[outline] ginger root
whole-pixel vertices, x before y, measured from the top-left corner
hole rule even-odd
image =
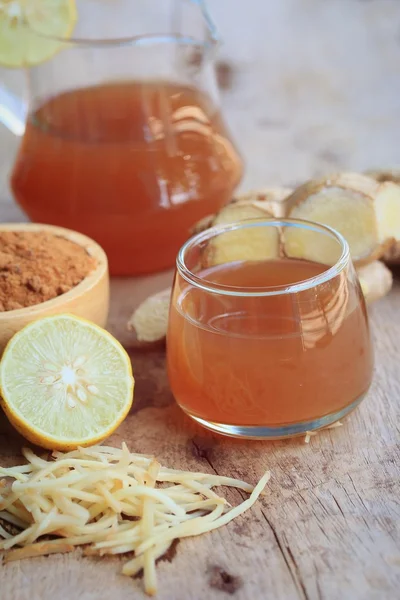
[[[135,332],[138,342],[154,343],[166,337],[170,301],[171,289],[169,288],[148,297],[134,312],[128,322],[128,329]]]
[[[168,288],[147,298],[136,310],[131,317],[128,324],[129,328],[135,331],[137,336],[138,341],[149,342],[154,342],[159,341],[165,338],[167,332],[171,290],[172,289]],[[391,272],[381,261],[375,261],[364,266],[358,268],[357,272],[366,302],[369,304],[383,297],[390,291],[393,281],[393,277]]]
[[[286,201],[293,191],[291,188],[283,187],[270,187],[262,190],[249,192],[238,196],[232,200],[232,203],[245,204],[249,204],[267,211],[272,214],[273,217],[278,218],[282,218],[285,216],[286,208]]]
[[[385,235],[393,240],[392,243],[383,254],[382,259],[389,264],[400,264],[400,170],[384,170],[380,171],[371,171],[367,173],[376,180],[380,185],[380,191],[379,198],[376,204],[376,210],[378,222],[381,232],[381,237]]]
[[[340,173],[323,179],[309,181],[297,188],[287,200],[286,216],[313,221],[332,227],[341,233],[348,242],[352,258],[356,265],[366,264],[380,258],[393,243],[391,232],[384,224],[381,214],[385,213],[389,202],[387,189],[381,188],[384,184],[380,184],[371,178],[357,173]],[[318,249],[312,242],[317,239],[312,233],[299,229],[291,228],[285,236],[285,253],[291,257],[314,259],[317,255],[320,261],[332,265],[337,259],[337,244],[327,236],[324,242],[318,235]]]
[[[377,169],[373,170],[369,170],[364,173],[371,177],[380,183],[390,181],[395,183],[400,184],[400,169]]]
[[[203,255],[203,265],[207,267],[240,260],[259,260],[277,258],[280,254],[280,237],[278,229],[272,227],[268,229],[256,227],[247,229],[233,230],[211,238]],[[247,220],[276,218],[283,214],[284,201],[290,192],[290,188],[268,188],[259,192],[251,192],[236,197],[218,213],[199,222],[194,230],[198,232],[213,226],[238,223]]]
[[[234,223],[249,219],[290,217],[314,220],[335,227],[347,238],[366,301],[371,303],[386,295],[391,290],[393,278],[390,270],[375,258],[392,254],[400,263],[400,247],[393,246],[393,238],[400,239],[400,186],[393,181],[382,180],[376,181],[369,177],[352,173],[336,175],[322,180],[306,183],[291,194],[289,188],[271,188],[258,192],[251,192],[237,197],[217,214],[206,217],[194,227],[193,233],[203,231],[214,225]],[[321,247],[321,235],[314,239],[315,244],[300,239],[286,227],[281,240],[277,227],[268,232],[255,229],[233,230],[211,240],[204,252],[202,265],[209,266],[228,261],[275,258],[284,254],[328,263],[337,262],[337,246],[333,251],[332,240],[327,236],[326,246]],[[127,326],[136,333],[138,341],[152,343],[166,338],[171,290],[166,289],[148,298],[135,310]],[[302,230],[293,229],[296,233]]]
[[[205,230],[216,224],[227,224],[240,217],[240,221],[249,218],[280,218],[284,216],[285,210],[285,200],[292,193],[292,188],[280,187],[272,187],[257,191],[252,191],[235,196],[231,201],[216,214],[209,215],[197,222],[190,232],[194,234]],[[233,206],[240,206],[253,207],[256,209],[253,213],[251,209],[245,209],[242,213],[232,211]]]
[[[391,271],[380,261],[374,261],[366,265],[362,266],[357,269],[357,273],[365,299],[368,304],[369,304],[383,297],[389,292],[392,287],[393,281],[393,276]]]
[[[264,260],[279,257],[280,241],[279,231],[273,227],[269,228],[255,227],[250,229],[233,229],[212,237],[204,250],[202,258],[203,266],[207,267],[230,262],[245,260]],[[250,203],[233,203],[228,205],[218,213],[212,221],[212,225],[234,224],[247,220],[274,218],[272,214],[265,209],[257,207]]]

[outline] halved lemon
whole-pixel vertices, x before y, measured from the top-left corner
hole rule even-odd
[[[36,65],[49,59],[62,48],[63,40],[68,39],[71,35],[77,19],[75,0],[0,0],[0,65],[14,68],[24,66]]]
[[[56,315],[37,320],[18,332],[7,345],[0,366],[0,403],[13,426],[28,440],[44,448],[64,450],[95,444],[109,436],[125,418],[132,404],[134,383],[129,355],[112,335],[92,323],[71,315]]]

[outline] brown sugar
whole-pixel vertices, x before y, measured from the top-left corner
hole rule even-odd
[[[30,232],[0,231],[0,311],[7,311],[35,305],[61,295],[79,284],[96,266],[96,260],[88,254],[84,248],[65,238],[42,232]]]

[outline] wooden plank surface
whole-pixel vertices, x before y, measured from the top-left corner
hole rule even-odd
[[[134,451],[156,454],[165,465],[242,477],[254,483],[267,467],[273,472],[266,496],[247,514],[226,527],[205,536],[180,542],[173,557],[158,563],[159,600],[215,600],[232,597],[238,600],[396,600],[400,587],[400,381],[399,377],[400,303],[400,279],[398,274],[392,293],[370,310],[376,357],[375,380],[366,400],[338,429],[324,432],[305,444],[303,439],[272,442],[251,442],[231,440],[210,434],[190,421],[174,403],[166,379],[164,350],[145,352],[136,349],[124,325],[131,311],[146,295],[167,285],[171,273],[137,280],[115,280],[112,284],[112,304],[109,327],[130,350],[136,379],[136,399],[132,412],[109,442],[118,446],[124,439]],[[349,2],[314,0],[286,0],[280,3],[235,2],[236,13],[226,0],[214,0],[226,43],[221,55],[233,68],[233,87],[225,91],[226,112],[250,165],[244,187],[290,182],[335,168],[363,168],[398,161],[400,61],[399,27],[400,8],[396,1]],[[144,597],[140,579],[132,580],[119,575],[122,560],[83,558],[79,549],[72,555],[54,556],[0,566],[0,600],[118,600]],[[17,144],[10,134],[0,131],[0,222],[24,218],[10,200],[6,178]],[[0,415],[0,464],[15,464],[23,441]],[[229,491],[225,494],[232,503],[241,500],[240,492]],[[20,81],[15,73],[2,77],[18,88]],[[245,45],[236,44],[240,28]],[[317,56],[318,43],[326,52]]]

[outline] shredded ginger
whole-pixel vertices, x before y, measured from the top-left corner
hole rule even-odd
[[[189,472],[163,467],[153,457],[130,452],[124,442],[121,449],[104,446],[96,446],[65,453],[53,452],[53,459],[45,460],[26,448],[22,452],[28,463],[19,467],[0,468],[0,518],[3,524],[0,528],[0,550],[6,550],[5,562],[55,553],[69,552],[84,544],[84,555],[114,555],[134,552],[134,558],[125,563],[122,569],[122,573],[131,577],[143,569],[145,591],[150,595],[156,594],[157,588],[155,563],[158,558],[165,554],[175,539],[203,534],[226,524],[249,509],[256,501],[270,478],[270,471],[266,472],[255,487],[243,481],[217,475]],[[230,486],[247,492],[251,496],[235,508],[212,490],[216,486]],[[10,525],[20,531],[14,535],[10,532]],[[52,538],[43,540],[43,536],[57,536]]]

